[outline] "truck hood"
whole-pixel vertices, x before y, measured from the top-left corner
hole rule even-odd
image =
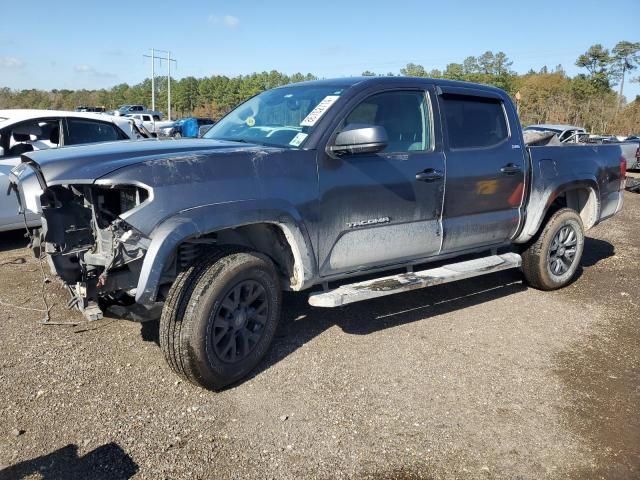
[[[44,181],[49,186],[61,184],[90,183],[114,171],[124,167],[151,160],[163,159],[178,155],[213,152],[237,152],[273,149],[253,144],[244,144],[237,142],[204,139],[184,140],[171,140],[161,141],[153,139],[139,141],[121,141],[31,152],[21,155],[22,162],[31,165],[36,171],[40,181]]]

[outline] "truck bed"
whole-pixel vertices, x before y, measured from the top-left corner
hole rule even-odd
[[[561,144],[545,146],[526,146],[531,164],[529,183],[531,187],[527,205],[527,216],[525,225],[521,234],[516,241],[528,241],[536,232],[541,222],[547,203],[554,200],[554,196],[569,188],[583,187],[585,194],[592,193],[581,214],[585,229],[589,229],[601,221],[613,215],[622,208],[623,197],[621,185],[624,180],[621,175],[623,158],[621,144]]]

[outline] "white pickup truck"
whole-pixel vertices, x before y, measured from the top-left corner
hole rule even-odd
[[[145,126],[143,127],[147,130],[156,136],[160,134],[162,129],[166,127],[172,127],[175,122],[171,121],[162,121],[158,115],[154,115],[147,113],[136,113],[134,114],[127,114],[126,117],[131,118],[139,125]]]

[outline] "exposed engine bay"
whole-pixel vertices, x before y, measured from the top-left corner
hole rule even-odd
[[[143,258],[151,241],[119,216],[141,205],[150,195],[143,187],[130,186],[68,185],[49,187],[40,198],[42,210],[42,228],[34,232],[32,243],[35,255],[39,257],[44,253],[52,269],[67,285],[72,295],[71,305],[77,306],[90,321],[102,318],[102,308],[111,305],[133,305],[137,283]],[[142,314],[153,314],[158,312],[138,312]]]

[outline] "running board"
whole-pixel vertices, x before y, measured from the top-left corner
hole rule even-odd
[[[317,307],[324,307],[331,308],[393,294],[461,280],[513,268],[521,267],[521,255],[514,253],[505,253],[461,262],[417,272],[394,275],[341,286],[333,290],[311,294],[308,300],[310,305]]]

